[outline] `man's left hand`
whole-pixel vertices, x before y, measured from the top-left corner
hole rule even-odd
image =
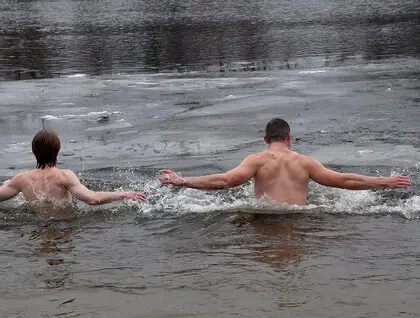
[[[183,185],[184,181],[184,178],[183,178],[179,175],[173,171],[168,169],[167,169],[160,170],[160,173],[163,173],[157,177],[158,180],[165,184],[170,184],[179,186]]]

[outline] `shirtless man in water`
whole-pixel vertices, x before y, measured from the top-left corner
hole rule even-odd
[[[264,140],[270,147],[263,152],[247,156],[239,166],[225,173],[196,177],[182,177],[170,170],[160,170],[163,174],[157,177],[162,183],[205,190],[211,190],[235,187],[247,182],[250,178],[255,178],[255,198],[266,196],[276,201],[294,205],[307,205],[308,184],[310,179],[322,185],[353,190],[359,190],[383,188],[406,188],[412,185],[409,178],[403,175],[394,175],[390,177],[371,177],[350,173],[339,173],[326,168],[314,158],[302,155],[290,150],[290,128],[287,122],[282,119],[274,118],[267,125]]]
[[[22,192],[27,201],[38,203],[70,203],[72,196],[90,205],[96,205],[108,203],[114,201],[126,199],[141,201],[145,200],[145,196],[140,192],[95,192],[88,189],[81,184],[75,173],[69,170],[64,170],[56,168],[57,156],[61,146],[60,140],[54,132],[43,129],[36,134],[32,142],[32,149],[37,161],[37,169],[32,170],[18,174],[13,178],[4,182],[0,189],[0,202],[11,198]]]

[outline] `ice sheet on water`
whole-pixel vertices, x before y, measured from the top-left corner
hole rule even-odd
[[[121,112],[119,111],[97,111],[93,112],[84,113],[76,114],[65,114],[57,116],[49,115],[45,115],[41,117],[41,120],[91,120],[95,120],[103,118],[108,118],[117,116]]]

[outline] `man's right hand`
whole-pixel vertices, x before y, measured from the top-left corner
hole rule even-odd
[[[409,178],[406,176],[402,174],[398,174],[400,175],[394,175],[388,178],[388,187],[391,188],[406,188],[411,186],[412,184]]]
[[[139,192],[123,192],[123,198],[126,199],[131,200],[138,201],[140,202],[145,200],[146,198],[143,193]]]

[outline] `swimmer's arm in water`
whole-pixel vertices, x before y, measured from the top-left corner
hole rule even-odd
[[[364,190],[382,188],[406,188],[412,185],[408,177],[404,175],[396,175],[389,177],[372,177],[351,173],[339,173],[326,168],[319,162],[312,158],[311,157],[309,165],[310,178],[316,182],[323,185],[328,186],[352,190]]]
[[[250,155],[242,161],[239,166],[225,173],[215,174],[197,177],[182,177],[170,170],[165,169],[160,171],[164,174],[157,177],[162,183],[167,184],[205,190],[214,190],[235,187],[244,183],[251,179],[256,173],[258,169],[259,163],[257,155]]]
[[[10,199],[17,195],[21,190],[19,185],[19,181],[20,175],[18,175],[11,179],[12,180],[7,180],[3,182],[3,183],[0,187],[0,202],[3,201]]]
[[[109,203],[115,201],[127,199],[138,201],[145,201],[145,196],[140,192],[98,192],[92,191],[88,189],[83,185],[80,182],[76,175],[72,171],[68,170],[65,173],[67,178],[65,186],[72,195],[78,199],[90,205],[97,205]]]

